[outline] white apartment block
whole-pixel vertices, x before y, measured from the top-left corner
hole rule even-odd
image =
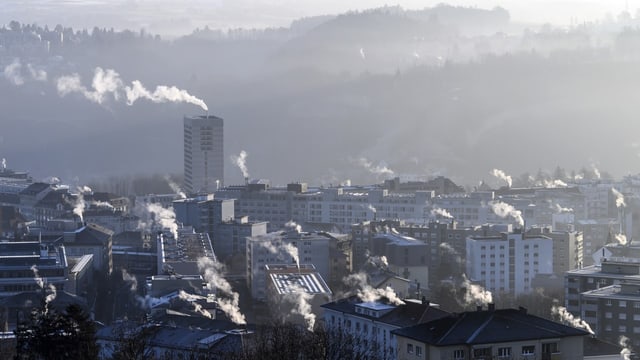
[[[488,290],[494,293],[509,293],[515,295],[525,294],[532,291],[531,283],[536,275],[553,274],[553,240],[545,236],[525,236],[521,233],[504,233],[500,236],[471,236],[466,239],[466,264],[467,276],[473,281],[478,282]]]

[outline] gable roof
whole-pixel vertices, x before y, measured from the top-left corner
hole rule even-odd
[[[532,339],[560,338],[574,336],[584,336],[589,334],[588,332],[535,316],[527,314],[526,310],[508,309],[468,312],[453,315],[425,323],[400,329],[394,330],[394,334],[412,339],[435,346],[470,345],[520,341]]]
[[[394,306],[393,310],[377,318],[362,313],[356,312],[356,305],[363,303],[356,295],[351,297],[321,305],[323,308],[353,315],[359,317],[374,320],[377,322],[393,325],[401,328],[437,319],[448,316],[448,312],[439,309],[430,305],[412,301],[407,301],[402,305],[393,305],[382,299],[379,302]]]

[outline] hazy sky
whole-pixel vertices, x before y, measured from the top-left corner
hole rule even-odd
[[[94,26],[138,29],[143,27],[154,33],[176,34],[206,25],[215,28],[285,26],[297,18],[322,14],[333,14],[353,10],[359,10],[389,5],[399,5],[405,8],[416,9],[433,6],[443,2],[455,5],[489,8],[501,6],[509,10],[514,20],[519,22],[538,23],[549,22],[560,25],[566,25],[574,21],[596,21],[604,18],[607,13],[615,16],[627,7],[633,16],[640,7],[640,0],[564,0],[560,1],[546,0],[400,0],[394,1],[380,0],[177,0],[4,0],[0,4],[0,23],[7,23],[11,20],[17,20],[24,23],[34,23],[53,25],[60,23],[78,28],[85,27],[90,28]]]

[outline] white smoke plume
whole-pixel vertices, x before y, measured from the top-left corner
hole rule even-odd
[[[178,226],[176,222],[176,215],[173,208],[163,208],[160,204],[156,203],[150,203],[146,205],[146,209],[148,213],[153,215],[153,219],[155,223],[159,225],[163,229],[167,229],[171,232],[175,239],[179,238],[178,237]]]
[[[368,204],[368,209],[374,214],[378,213],[377,212],[377,209],[371,204]]]
[[[620,245],[627,245],[627,240],[628,242],[626,235],[620,233],[615,235],[615,239],[617,240]]]
[[[203,110],[208,111],[207,105],[200,99],[177,87],[160,85],[152,92],[145,88],[139,80],[132,81],[130,86],[125,85],[117,72],[112,69],[104,70],[98,66],[94,71],[91,89],[83,85],[80,75],[76,73],[71,75],[59,77],[56,81],[57,90],[60,96],[65,96],[71,93],[79,93],[89,100],[101,104],[106,100],[107,95],[111,94],[115,101],[119,101],[124,93],[128,105],[132,105],[139,99],[146,99],[155,103],[174,102],[185,102],[200,106]]]
[[[90,202],[90,205],[100,208],[106,209],[113,210],[115,209],[113,205],[109,202],[97,201],[94,200]]]
[[[137,291],[138,289],[138,283],[137,278],[133,275],[129,274],[125,269],[122,269],[122,277],[124,282],[129,284],[129,289],[131,293],[134,297],[138,305],[141,309],[148,310],[158,305],[167,302],[162,299],[153,297],[149,295],[143,296],[139,295]]]
[[[556,202],[555,207],[557,213],[563,213],[572,212],[575,211],[571,208],[563,207],[557,203]]]
[[[111,69],[104,70],[98,66],[94,72],[92,84],[92,91],[83,85],[79,74],[74,74],[58,78],[56,82],[57,90],[60,96],[65,96],[71,93],[79,93],[89,100],[101,104],[105,101],[108,94],[112,94],[114,100],[118,101],[121,97],[119,93],[123,86],[123,82],[120,78],[118,73]]]
[[[13,62],[4,68],[4,77],[9,81],[15,85],[19,86],[24,84],[24,79],[21,73],[22,66],[20,60],[16,57]]]
[[[288,230],[294,230],[299,233],[303,230],[302,229],[301,225],[300,225],[295,222],[291,220],[285,224],[285,228]]]
[[[391,303],[395,305],[404,305],[405,303],[400,299],[392,288],[388,286],[383,289],[374,288],[368,284],[366,273],[359,272],[359,273],[352,274],[344,278],[343,281],[349,288],[356,289],[356,293],[359,299],[364,302],[374,302],[379,300],[385,298]]]
[[[44,282],[43,278],[39,276],[39,273],[36,265],[32,265],[31,268],[30,268],[34,275],[34,279],[38,286],[42,289],[44,288]]]
[[[235,163],[234,164],[238,166],[241,171],[244,178],[249,178],[249,173],[248,168],[246,164],[246,159],[248,155],[247,151],[242,150],[238,156],[231,156],[231,160]]]
[[[492,294],[489,290],[485,290],[485,288],[479,285],[471,283],[464,273],[462,276],[462,287],[465,287],[466,289],[464,300],[465,304],[468,305],[472,304],[479,305],[485,305],[489,304],[493,302]]]
[[[61,182],[60,178],[59,178],[55,176],[51,176],[44,179],[43,180],[44,183],[51,184],[58,184]]]
[[[2,165],[2,169],[5,170],[7,169],[7,163],[6,158],[2,158],[1,165]]]
[[[41,82],[47,81],[48,77],[48,76],[45,70],[39,69],[34,68],[31,64],[27,63],[27,68],[28,72],[33,80],[38,81],[43,81]]]
[[[430,213],[432,217],[437,218],[435,217],[440,216],[444,218],[452,219],[454,217],[446,210],[441,208],[435,207],[437,208],[432,209]]]
[[[210,319],[213,319],[213,315],[208,311],[201,306],[197,301],[200,300],[206,300],[206,298],[198,295],[189,294],[182,290],[179,290],[179,298],[190,303],[193,307],[196,312]]]
[[[549,188],[561,188],[568,187],[568,184],[561,180],[557,179],[551,181],[549,180],[543,180],[543,183],[544,187]]]
[[[356,158],[355,163],[364,168],[369,172],[375,175],[380,176],[385,176],[389,177],[394,175],[394,171],[387,167],[387,165],[383,163],[379,163],[378,165],[375,165],[365,157],[361,157],[357,159]]]
[[[74,214],[78,216],[81,222],[84,222],[83,215],[86,205],[83,194],[81,191],[77,196],[74,204],[73,213]]]
[[[312,295],[306,292],[300,285],[296,284],[291,284],[291,292],[284,295],[284,300],[294,305],[291,309],[291,314],[296,314],[301,315],[304,319],[307,326],[307,331],[313,331],[315,325],[316,319],[316,315],[312,311],[312,307],[310,302]]]
[[[223,294],[225,297],[216,296],[218,305],[223,312],[228,315],[231,321],[237,324],[246,324],[246,320],[244,314],[241,313],[239,306],[239,294],[233,291],[231,286],[222,275],[223,271],[223,266],[219,263],[212,260],[206,257],[202,257],[198,259],[198,267],[200,271],[204,273],[204,278],[207,283],[207,288],[211,291],[217,291]]]
[[[522,216],[522,212],[515,209],[512,205],[499,201],[493,201],[489,203],[492,210],[495,214],[501,218],[512,217],[520,226],[524,226],[524,220]]]
[[[612,193],[613,193],[616,198],[616,206],[617,208],[626,207],[626,203],[623,194],[616,189],[615,188],[611,188]]]
[[[593,172],[596,179],[601,179],[601,174],[598,168],[592,162],[591,167]]]
[[[587,331],[592,334],[595,334],[589,324],[583,320],[577,317],[574,317],[564,306],[553,305],[551,310],[551,314],[558,317],[562,323],[572,326],[576,328],[583,329]]]
[[[90,194],[93,192],[91,188],[85,185],[77,187],[78,194],[76,200],[74,204],[73,213],[79,217],[81,222],[83,221],[83,215],[86,208],[87,204],[84,198],[84,194]]]
[[[490,173],[492,175],[506,182],[509,188],[513,187],[512,186],[512,177],[506,174],[504,171],[497,169],[494,168]]]
[[[631,347],[631,340],[627,337],[623,335],[619,338],[618,344],[623,348],[620,353],[621,356],[623,360],[631,360],[631,357],[633,353]]]
[[[94,191],[91,188],[85,185],[83,186],[77,187],[78,192],[82,194],[90,194]]]
[[[270,240],[268,236],[265,241],[261,242],[260,245],[266,250],[275,255],[285,253],[295,262],[298,268],[300,267],[299,258],[299,251],[297,247],[290,243],[281,243],[278,241],[279,244],[277,246],[273,241],[277,239]]]
[[[368,264],[380,269],[387,269],[389,266],[388,260],[386,256],[368,256],[366,262]]]
[[[57,289],[53,284],[49,284],[46,286],[47,294],[45,297],[45,313],[48,312],[49,304],[55,299],[57,295]],[[34,279],[36,283],[40,288],[41,290],[45,291],[45,283],[44,279],[40,276],[36,265],[32,265],[30,269],[31,269],[34,275]]]
[[[366,59],[364,48],[361,47],[359,50],[360,57],[364,60],[365,59]]]
[[[151,92],[144,87],[140,81],[134,80],[131,87],[126,87],[127,104],[131,105],[136,101],[141,98],[147,99],[155,103],[176,102],[184,102],[200,106],[203,110],[208,111],[208,107],[204,101],[190,94],[185,90],[179,89],[174,86],[169,87],[163,85],[157,86],[153,92]]]
[[[48,287],[48,293],[46,297],[45,298],[45,302],[46,304],[50,304],[55,299],[57,295],[57,291],[56,287],[53,284],[49,283],[47,289]]]
[[[446,243],[442,242],[444,243],[440,243],[439,247],[443,250],[453,255],[459,255],[457,252],[450,244]]]
[[[186,199],[187,197],[183,190],[180,187],[177,183],[175,183],[168,175],[164,177],[164,178],[167,183],[174,193],[178,195],[181,199]]]
[[[121,269],[123,281],[124,281],[129,284],[130,290],[133,294],[137,292],[138,285],[137,278],[133,275],[129,274],[125,269]]]
[[[296,264],[298,269],[300,268],[299,253],[298,248],[292,244],[288,243],[283,246],[284,250],[292,257]]]

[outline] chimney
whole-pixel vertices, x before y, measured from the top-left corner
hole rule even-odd
[[[424,297],[423,295],[421,300],[423,305],[427,305],[428,306],[430,305],[430,301],[426,299],[425,295]]]
[[[483,309],[482,305],[477,305],[476,310],[477,311],[479,312],[483,310]]]
[[[495,311],[495,304],[493,303],[489,303],[488,306],[488,310],[491,311]]]

